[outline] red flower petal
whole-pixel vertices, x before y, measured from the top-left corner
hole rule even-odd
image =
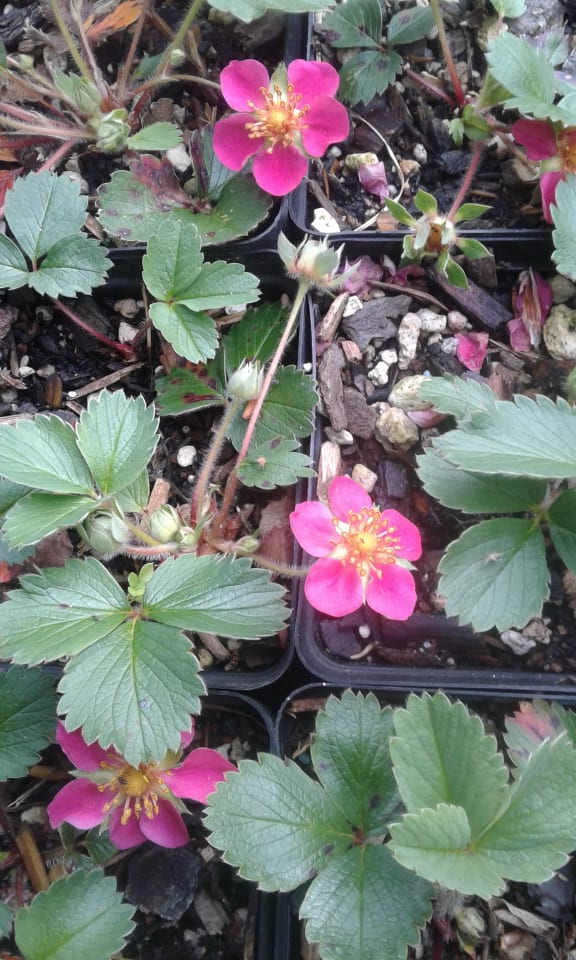
[[[111,815],[109,829],[109,837],[111,842],[120,850],[129,849],[142,843],[146,838],[140,827],[139,822],[133,812],[124,826],[121,822],[122,807],[118,807],[113,810]]]
[[[265,106],[266,100],[261,90],[262,86],[267,92],[269,87],[269,76],[267,70],[259,61],[249,59],[240,61],[236,60],[232,61],[220,72],[220,83],[223,96],[230,108],[241,111],[251,110]]]
[[[208,795],[214,791],[218,782],[224,779],[224,773],[236,770],[236,766],[215,750],[206,748],[198,748],[190,753],[179,767],[174,768],[166,776],[166,784],[175,796],[181,798],[188,798],[204,804]]]
[[[297,541],[309,555],[316,557],[322,557],[328,555],[333,548],[333,542],[337,537],[332,519],[332,515],[327,506],[317,500],[298,504],[289,517],[291,529]]]
[[[511,349],[521,352],[528,352],[530,349],[530,340],[528,332],[521,317],[518,317],[508,322],[507,327]]]
[[[350,511],[358,513],[364,508],[370,509],[373,505],[370,495],[358,484],[349,477],[340,475],[332,480],[328,489],[328,499],[330,508],[333,514],[340,520],[348,522]]]
[[[478,372],[481,368],[485,358],[489,337],[488,332],[477,332],[468,334],[457,333],[455,334],[457,342],[456,356],[467,369]]]
[[[86,779],[77,779],[65,785],[47,806],[47,812],[51,826],[56,828],[66,821],[79,829],[90,829],[102,822],[105,817],[104,808],[108,798],[104,792],[99,791],[96,784]]]
[[[540,188],[544,218],[547,223],[553,223],[550,209],[550,205],[554,202],[556,185],[565,177],[562,171],[550,171],[543,173],[540,177]]]
[[[169,800],[158,798],[158,813],[150,819],[145,816],[140,816],[139,826],[142,833],[147,839],[163,847],[172,848],[186,845],[189,839],[187,830],[180,814]]]
[[[214,126],[213,135],[213,149],[216,156],[223,165],[234,171],[240,170],[244,164],[263,144],[262,140],[250,138],[245,125],[252,120],[252,115],[244,113],[239,113],[218,121]]]
[[[522,119],[512,124],[511,131],[514,139],[524,147],[528,158],[535,161],[543,160],[556,155],[557,151],[556,135],[553,127],[549,122],[542,120],[532,120]]]
[[[330,144],[345,140],[349,132],[349,123],[347,110],[344,106],[330,97],[322,96],[316,98],[303,118],[300,129],[303,145],[308,154],[313,157],[319,157],[323,155]]]
[[[339,83],[339,74],[331,65],[318,61],[309,61],[301,59],[296,59],[289,64],[287,70],[288,80],[293,86],[296,94],[301,94],[302,98],[300,102],[301,105],[309,105],[318,97],[331,97],[336,93]]]
[[[330,558],[322,558],[313,565],[306,578],[305,585],[305,595],[312,607],[320,612],[339,617],[353,612],[361,606],[364,600],[362,582],[354,567]]]
[[[358,179],[363,188],[376,196],[382,201],[389,195],[389,190],[384,163],[381,161],[363,165],[358,168]]]
[[[67,731],[62,723],[58,722],[56,730],[56,741],[68,758],[78,770],[88,772],[100,770],[102,764],[116,761],[120,764],[121,760],[113,750],[104,751],[97,742],[88,745],[84,740],[80,729],[71,732]]]
[[[395,510],[386,510],[382,512],[382,517],[386,518],[391,526],[395,527],[396,533],[400,538],[401,544],[401,550],[397,552],[399,556],[410,561],[418,559],[421,555],[422,549],[420,532],[418,527],[401,514]]]
[[[307,161],[294,146],[290,145],[285,147],[277,142],[270,152],[263,150],[254,158],[252,171],[257,184],[265,191],[274,196],[283,196],[296,188],[306,174],[307,166]]]
[[[413,577],[409,570],[396,564],[382,566],[382,578],[372,576],[366,590],[366,603],[375,611],[392,620],[405,620],[413,613],[417,599]]]
[[[349,277],[345,281],[342,285],[342,289],[352,294],[362,295],[371,291],[370,280],[381,281],[383,274],[383,269],[381,265],[373,261],[371,257],[364,255],[356,260],[349,262],[346,258],[344,266],[344,272],[348,271],[351,267],[355,267],[354,273]]]

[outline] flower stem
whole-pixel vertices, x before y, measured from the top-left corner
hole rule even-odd
[[[227,480],[222,503],[214,522],[214,530],[217,536],[229,510],[238,484],[238,468],[246,457],[261,410],[290,337],[301,306],[309,286],[308,280],[300,280],[292,308],[283,333],[266,373],[258,396],[255,402],[238,455],[235,465]]]
[[[193,525],[201,519],[203,514],[203,507],[210,478],[218,456],[224,443],[230,425],[237,411],[243,405],[244,401],[238,400],[232,400],[226,407],[215,432],[207,454],[197,480],[191,504],[190,522]]]
[[[204,0],[193,0],[177,31],[165,51],[153,75],[152,80],[162,75],[169,61],[172,52],[180,46],[204,2]]]
[[[443,54],[450,77],[457,103],[462,108],[465,104],[465,97],[460,80],[452,56],[449,46],[440,8],[439,0],[430,0],[430,7],[433,13],[434,19],[438,32],[438,36]]]
[[[476,141],[468,169],[446,218],[449,222],[452,220],[463,201],[470,187],[473,178],[477,170],[479,163],[483,147],[483,141]]]
[[[125,359],[129,360],[133,359],[134,352],[131,344],[121,344],[109,338],[97,331],[84,321],[59,299],[50,297],[50,299],[56,307],[74,323],[86,332],[100,341],[110,348],[120,353]]]
[[[60,7],[59,0],[50,0],[50,6],[54,16],[58,29],[61,34],[72,57],[81,75],[92,84],[95,80],[91,75],[89,70],[76,45],[68,29]]]
[[[133,34],[129,50],[125,61],[120,68],[117,86],[117,97],[119,102],[123,103],[125,95],[126,86],[135,57],[137,48],[148,13],[150,4],[150,0],[142,0],[142,4],[139,15]]]

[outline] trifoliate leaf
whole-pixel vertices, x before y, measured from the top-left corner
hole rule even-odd
[[[132,916],[135,909],[129,904],[124,904],[113,877],[105,877],[100,870],[89,871],[77,870],[69,876],[62,877],[53,883],[47,891],[39,893],[29,906],[18,911],[15,921],[15,938],[19,951],[29,960],[77,960],[81,957],[88,957],[92,960],[106,960],[122,950],[125,939],[133,928]]]
[[[428,448],[423,455],[417,457],[418,475],[427,492],[445,506],[468,513],[516,513],[534,509],[542,502],[547,490],[546,481],[527,477],[490,476],[468,473],[443,458],[438,448]]]
[[[82,727],[85,742],[97,741],[105,748],[111,744],[134,767],[141,762],[162,760],[169,748],[177,752],[180,745],[180,733],[189,729],[191,715],[200,713],[200,697],[206,690],[198,675],[199,663],[191,651],[189,640],[176,628],[141,620],[132,620],[122,624],[104,638],[73,658],[67,665],[59,686],[61,697],[59,712],[66,717],[66,727],[71,730]]]
[[[502,631],[512,627],[521,628],[532,618],[541,614],[542,606],[548,595],[549,579],[544,540],[541,532],[532,519],[501,518],[484,521],[466,530],[461,537],[450,544],[440,562],[439,592],[446,598],[446,612],[448,616],[457,616],[461,624],[471,624],[477,632],[495,627]]]
[[[364,960],[395,960],[406,955],[407,947],[418,943],[419,931],[431,914],[430,900],[435,892],[429,883],[403,867],[395,861],[387,846],[379,845],[353,846],[341,856],[330,861],[312,882],[302,904],[300,914],[306,921],[306,936],[308,941],[318,942],[323,960],[347,960],[360,957]]]
[[[569,175],[555,186],[554,201],[550,206],[550,210],[554,226],[553,235],[554,248],[552,252],[552,258],[559,272],[572,280],[576,280],[576,176]]]
[[[27,768],[38,760],[40,751],[49,743],[54,733],[56,717],[56,696],[53,681],[38,669],[25,669],[13,666],[8,672],[0,674],[0,780],[26,776]]]
[[[323,19],[321,27],[321,34],[331,47],[338,48],[380,48],[382,33],[382,9],[378,0],[358,0],[352,4],[343,4],[326,14]]]
[[[34,272],[30,273],[27,282],[37,293],[54,297],[72,297],[80,293],[89,293],[104,282],[111,263],[107,256],[105,248],[96,240],[80,234],[64,238],[51,247]]]
[[[48,171],[30,174],[15,181],[11,189],[6,193],[5,208],[6,220],[16,241],[34,265],[60,241],[79,233],[83,227],[86,215],[87,198],[81,195],[79,184],[65,175],[60,176]]]
[[[225,781],[217,784],[216,791],[209,796],[205,824],[211,832],[210,843],[224,851],[225,861],[239,868],[240,876],[258,881],[261,890],[285,891],[292,890],[315,875],[330,859],[343,853],[351,842],[350,825],[318,784],[311,779],[293,762],[284,763],[272,755],[260,754],[258,761],[244,760],[240,762],[238,772],[227,774]]]
[[[111,496],[135,481],[146,467],[156,447],[158,423],[152,406],[147,407],[142,397],[130,398],[121,391],[102,391],[97,397],[89,399],[87,408],[80,416],[76,429],[76,435],[78,446],[88,464],[102,494]]]
[[[248,560],[225,557],[206,556],[198,557],[186,554],[175,559],[169,558],[157,569],[146,587],[143,600],[144,611],[150,619],[188,630],[214,633],[227,637],[250,639],[270,636],[282,629],[289,612],[283,602],[284,589],[279,585],[271,582],[267,573],[263,569],[252,568]]]
[[[555,89],[554,72],[543,51],[526,40],[508,32],[501,32],[497,38],[490,43],[487,57],[492,76],[510,93],[505,103],[508,109],[516,109],[523,114],[554,120],[562,118],[561,111],[554,107]]]
[[[388,817],[397,809],[399,800],[390,757],[389,739],[394,727],[391,707],[382,708],[373,693],[366,696],[345,691],[340,699],[332,696],[327,700],[324,710],[318,714],[315,737],[311,749],[312,760],[321,782],[348,821],[365,836],[383,834]]]
[[[565,491],[556,498],[548,510],[550,536],[555,548],[563,562],[572,572],[576,572],[576,490],[571,489]]]
[[[269,490],[279,486],[295,484],[299,477],[308,477],[316,475],[314,471],[310,466],[311,461],[309,456],[295,451],[299,448],[299,442],[295,440],[276,437],[250,449],[246,457],[238,467],[238,477],[246,486]]]
[[[53,493],[63,493],[93,495],[93,480],[88,467],[78,448],[74,429],[55,416],[38,416],[33,420],[19,422],[16,426],[0,425],[0,460],[3,475],[10,480]]]
[[[103,638],[127,618],[131,611],[126,597],[116,581],[103,565],[92,557],[82,561],[75,559],[69,560],[62,568],[46,568],[39,574],[29,574],[21,577],[20,588],[9,592],[6,601],[0,604],[0,653],[3,658],[31,665],[72,655],[94,642]]]
[[[555,402],[541,395],[534,399],[519,395],[513,401],[498,401],[489,410],[489,416],[479,420],[464,421],[459,428],[442,437],[435,445],[446,458],[466,470],[487,474],[502,474],[547,478],[568,478],[576,475],[576,411],[561,397]]]
[[[76,526],[101,504],[101,500],[78,495],[62,495],[38,492],[32,492],[18,501],[7,513],[3,528],[4,534],[8,542],[18,547],[37,543],[46,536],[60,529]]]
[[[182,133],[178,126],[172,123],[163,121],[165,122],[155,122],[145,127],[127,139],[127,145],[130,149],[137,150],[162,151],[171,149],[179,145],[182,140]]]
[[[461,702],[451,703],[442,692],[431,696],[427,693],[422,696],[410,695],[405,708],[394,711],[394,726],[396,733],[390,744],[390,752],[401,797],[409,813],[419,812],[423,807],[432,808],[442,803],[464,808],[472,836],[479,836],[499,811],[507,792],[508,772],[502,755],[498,751],[495,737],[486,734],[481,720],[470,713]]]

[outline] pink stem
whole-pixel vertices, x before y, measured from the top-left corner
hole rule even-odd
[[[134,352],[131,344],[121,344],[112,340],[95,330],[82,320],[68,307],[63,302],[57,298],[50,298],[56,307],[70,319],[74,323],[86,332],[100,341],[110,348],[118,352],[127,360],[132,360],[134,357]]]
[[[448,221],[452,220],[463,201],[470,187],[473,178],[477,170],[479,163],[483,147],[483,141],[477,141],[475,144],[470,164],[468,169],[448,214],[446,218]]]

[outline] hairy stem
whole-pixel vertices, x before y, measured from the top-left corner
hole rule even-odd
[[[86,332],[103,343],[110,348],[118,352],[126,359],[133,360],[133,349],[131,344],[121,344],[112,340],[101,333],[97,331],[84,321],[59,299],[50,297],[50,299],[60,312],[66,316],[74,323]]]
[[[219,422],[197,480],[191,504],[190,522],[192,526],[202,518],[204,503],[212,471],[225,440],[230,425],[238,409],[243,405],[244,401],[238,400],[232,400],[227,406]]]
[[[172,52],[178,48],[182,43],[189,29],[203,4],[204,0],[193,0],[177,31],[165,51],[153,75],[152,80],[164,74],[165,69],[169,62]]]
[[[87,65],[81,55],[68,29],[60,7],[59,0],[50,0],[50,7],[53,13],[57,26],[76,65],[81,75],[88,81],[92,83],[94,79],[91,75]]]
[[[451,96],[436,83],[424,76],[418,73],[410,68],[406,68],[404,72],[409,78],[432,94],[445,101],[451,109],[455,107],[455,101]]]
[[[473,178],[477,170],[484,145],[482,141],[476,141],[468,169],[446,218],[449,222],[452,220],[463,201],[470,187]]]
[[[150,0],[142,0],[142,3],[138,19],[136,23],[128,53],[125,61],[120,68],[117,86],[117,97],[120,102],[124,102],[126,87],[146,19],[150,4]]]
[[[430,7],[433,13],[435,23],[438,31],[438,35],[444,57],[459,108],[465,106],[465,97],[460,80],[452,56],[449,46],[443,22],[439,0],[430,0]]]
[[[283,333],[266,373],[258,396],[255,402],[238,455],[235,466],[229,476],[227,481],[221,506],[215,519],[213,527],[217,535],[231,506],[238,482],[237,469],[246,457],[262,408],[285,349],[288,343],[301,306],[309,286],[308,281],[301,280]]]

